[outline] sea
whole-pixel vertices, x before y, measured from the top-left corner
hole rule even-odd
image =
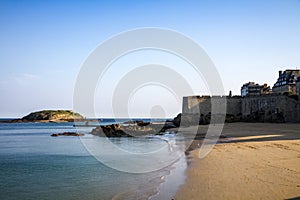
[[[150,161],[145,161],[149,166],[159,161],[164,167],[151,171],[135,173],[131,171],[119,170],[129,162],[125,159],[119,159],[118,155],[110,154],[110,164],[103,162],[95,156],[83,141],[85,139],[89,141],[100,141],[108,139],[89,134],[93,127],[80,127],[79,132],[86,134],[80,137],[68,136],[50,137],[52,133],[74,132],[78,130],[71,121],[66,123],[0,123],[0,200],[30,200],[34,199],[43,200],[77,200],[135,199],[172,199],[178,189],[185,182],[185,171],[187,166],[187,162],[185,156],[178,152],[178,157],[173,163],[164,165],[165,159],[167,154],[162,153],[161,156]],[[166,142],[174,140],[177,136],[173,134],[167,134],[164,136],[155,136],[155,138],[118,138],[118,144],[128,151],[132,149],[135,151],[144,151],[154,146],[165,146]],[[106,125],[116,123],[115,119],[101,119],[99,124]],[[173,151],[181,151],[180,148],[176,148],[177,143],[173,143]],[[160,121],[166,119],[142,119],[145,121]],[[103,151],[110,152],[110,145],[103,147]],[[166,153],[171,149],[166,148]],[[122,166],[119,168],[110,166]],[[124,122],[129,119],[123,119]]]

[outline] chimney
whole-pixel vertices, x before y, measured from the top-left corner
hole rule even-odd
[[[279,74],[279,78],[282,74],[282,71],[280,69]]]

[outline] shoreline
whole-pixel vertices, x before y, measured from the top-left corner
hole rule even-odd
[[[169,173],[162,177],[162,182],[158,184],[156,194],[153,195],[148,198],[148,200],[173,199],[170,197],[173,197],[179,189],[185,182],[186,181],[186,177],[187,163],[186,156],[183,156],[179,158],[179,160],[174,163],[170,166],[169,167]]]
[[[188,166],[186,172],[187,179],[177,192],[174,199],[178,200],[191,199],[271,199],[288,199],[300,197],[300,124],[284,124],[262,123],[234,123],[230,124],[225,124],[222,134],[227,137],[221,140],[205,158],[201,159],[198,158],[199,152],[195,140],[187,157]],[[198,134],[201,128],[208,128],[204,126],[199,126]]]

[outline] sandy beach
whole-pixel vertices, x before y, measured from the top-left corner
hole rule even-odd
[[[181,186],[174,199],[178,200],[205,199],[300,199],[300,124],[284,124],[250,123],[233,123],[224,125],[223,135],[227,137],[221,140],[205,158],[198,159],[199,149],[195,149],[191,151],[188,157],[189,161],[189,166],[187,170],[187,179],[185,184]],[[205,130],[207,126],[201,126],[198,132]]]

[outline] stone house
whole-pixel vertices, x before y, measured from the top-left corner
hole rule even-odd
[[[267,94],[271,93],[271,91],[270,86],[269,86],[266,84],[260,85],[254,82],[247,82],[249,83],[245,83],[241,88],[241,95],[242,97],[249,96],[255,96],[263,94]]]
[[[276,93],[283,94],[296,95],[297,91],[296,90],[296,83],[299,76],[300,78],[300,70],[290,69],[288,69],[284,71],[279,71],[279,76],[277,80],[272,89],[273,92]]]

